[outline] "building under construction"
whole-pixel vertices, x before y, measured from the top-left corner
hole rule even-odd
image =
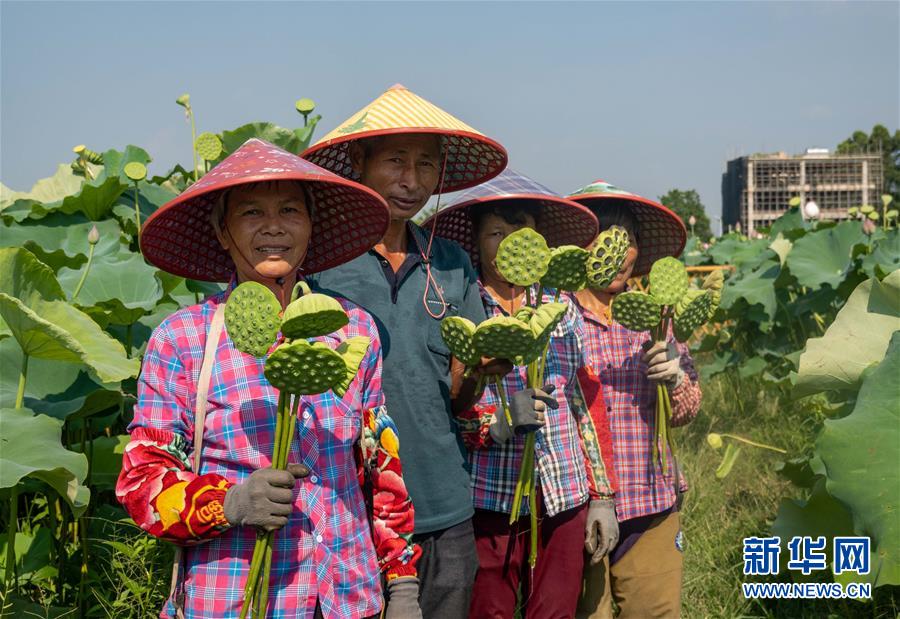
[[[722,195],[723,231],[735,229],[739,222],[741,231],[749,233],[760,227],[767,227],[786,211],[792,198],[799,197],[802,206],[811,201],[818,205],[819,219],[840,220],[848,218],[847,211],[849,207],[878,203],[883,187],[882,154],[830,154],[827,149],[808,149],[804,155],[789,156],[782,152],[771,154],[757,154],[729,160],[722,181]]]

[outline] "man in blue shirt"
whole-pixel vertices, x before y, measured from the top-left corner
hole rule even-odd
[[[424,617],[467,617],[477,563],[472,522],[473,508],[465,453],[452,412],[469,407],[477,398],[475,386],[479,375],[508,372],[511,365],[499,361],[483,363],[463,381],[463,366],[452,357],[440,334],[440,321],[444,316],[460,315],[477,324],[485,319],[475,272],[465,251],[452,241],[438,238],[411,222],[433,194],[467,188],[494,177],[506,166],[507,156],[503,147],[397,84],[304,153],[305,158],[374,189],[389,203],[392,224],[382,240],[370,252],[337,268],[316,275],[311,281],[318,290],[345,297],[367,309],[377,321],[384,356],[383,381],[387,407],[398,427],[405,479],[415,508],[415,540],[424,550],[418,565],[421,609]]]

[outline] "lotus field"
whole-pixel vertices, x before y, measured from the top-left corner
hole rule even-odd
[[[680,261],[669,259],[612,308],[620,323],[664,334],[669,327],[693,346],[706,395],[700,416],[689,428],[665,431],[692,484],[685,500],[686,546],[684,616],[894,616],[900,573],[900,241],[895,212],[887,195],[877,207],[861,205],[843,222],[804,220],[796,202],[768,230],[709,239],[690,238]],[[152,330],[172,312],[218,290],[220,286],[174,277],[145,264],[138,247],[138,233],[145,219],[252,136],[297,153],[304,151],[318,122],[309,99],[297,101],[298,129],[257,122],[228,131],[200,133],[188,95],[178,98],[194,148],[170,171],[154,169],[150,153],[136,146],[80,145],[71,153],[48,153],[48,159],[69,159],[26,192],[2,186],[0,237],[0,509],[4,529],[0,546],[4,617],[155,617],[167,593],[173,549],[136,528],[113,494],[135,401],[141,357]],[[283,389],[281,434],[289,437],[293,395],[341,389],[360,359],[352,342],[340,350],[306,343],[305,337],[333,332],[346,318],[339,304],[299,287],[283,316],[270,292],[247,287],[229,301],[225,320],[239,348],[260,357],[278,330],[287,338],[266,360],[266,377]],[[873,583],[875,602],[822,601],[810,606],[745,601],[739,597],[741,538],[754,535],[779,535],[784,543],[794,535],[864,535],[872,538],[871,573],[864,578]],[[478,325],[447,321],[443,334],[459,359],[474,365],[482,354],[516,357],[529,367],[529,385],[541,387],[545,344],[566,306],[536,298],[517,316]],[[541,237],[519,239],[525,247],[501,247],[497,264],[508,280],[527,287],[541,280],[562,292],[582,288],[584,274],[570,265],[588,263],[586,275],[600,281],[618,271],[622,242],[613,230],[603,250],[547,249]],[[247,584],[246,599],[264,607],[270,540],[261,536],[253,564],[259,579]],[[519,502],[534,502],[532,469],[521,471]],[[302,378],[309,367],[317,368],[315,381]],[[831,580],[830,569],[808,578]],[[275,461],[285,463],[283,440]],[[665,397],[657,414],[666,417]]]

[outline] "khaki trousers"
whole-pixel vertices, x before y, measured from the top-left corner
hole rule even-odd
[[[678,618],[680,611],[683,565],[682,552],[676,548],[676,537],[680,530],[679,512],[672,512],[654,521],[648,529],[631,548],[610,568],[608,559],[595,566],[585,563],[582,592],[576,617],[580,619],[610,619],[614,616],[612,604],[613,599],[619,608],[618,619]]]

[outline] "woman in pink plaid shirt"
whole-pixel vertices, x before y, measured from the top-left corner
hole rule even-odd
[[[371,340],[358,374],[341,399],[332,392],[302,398],[287,470],[271,469],[278,393],[263,376],[264,361],[238,351],[220,326],[223,306],[235,284],[254,280],[271,288],[284,301],[301,275],[338,265],[365,252],[381,238],[388,224],[388,207],[378,195],[263,141],[252,139],[146,221],[141,234],[141,250],[151,263],[173,274],[194,279],[231,282],[225,291],[174,313],[154,331],[144,356],[131,432],[116,490],[119,499],[142,529],[184,547],[172,594],[160,616],[209,618],[239,616],[257,530],[276,531],[267,616],[283,618],[320,617],[339,619],[376,616],[382,609],[382,575],[390,598],[387,618],[419,618],[416,562],[421,550],[412,542],[414,512],[402,478],[395,427],[386,413],[381,388],[381,347],[374,321],[365,311],[339,298],[350,323],[337,332],[316,339],[334,348],[341,341],[361,334]]]
[[[678,512],[681,494],[687,487],[670,451],[666,471],[661,470],[659,459],[654,457],[656,382],[665,383],[670,391],[673,412],[670,425],[678,427],[690,422],[697,414],[702,398],[698,378],[686,346],[671,341],[652,345],[650,334],[629,331],[611,319],[609,308],[615,295],[625,290],[628,278],[647,274],[653,262],[662,257],[680,255],[687,236],[682,220],[662,205],[614,187],[600,180],[567,197],[589,207],[599,219],[601,231],[615,224],[626,228],[632,242],[625,262],[615,281],[605,290],[584,289],[575,295],[585,323],[588,370],[601,385],[608,408],[608,417],[612,433],[615,471],[618,483],[615,500],[620,540],[602,562],[593,562],[585,569],[585,582],[578,617],[612,618],[612,599],[617,603],[620,618],[677,617],[680,613],[683,543]]]

